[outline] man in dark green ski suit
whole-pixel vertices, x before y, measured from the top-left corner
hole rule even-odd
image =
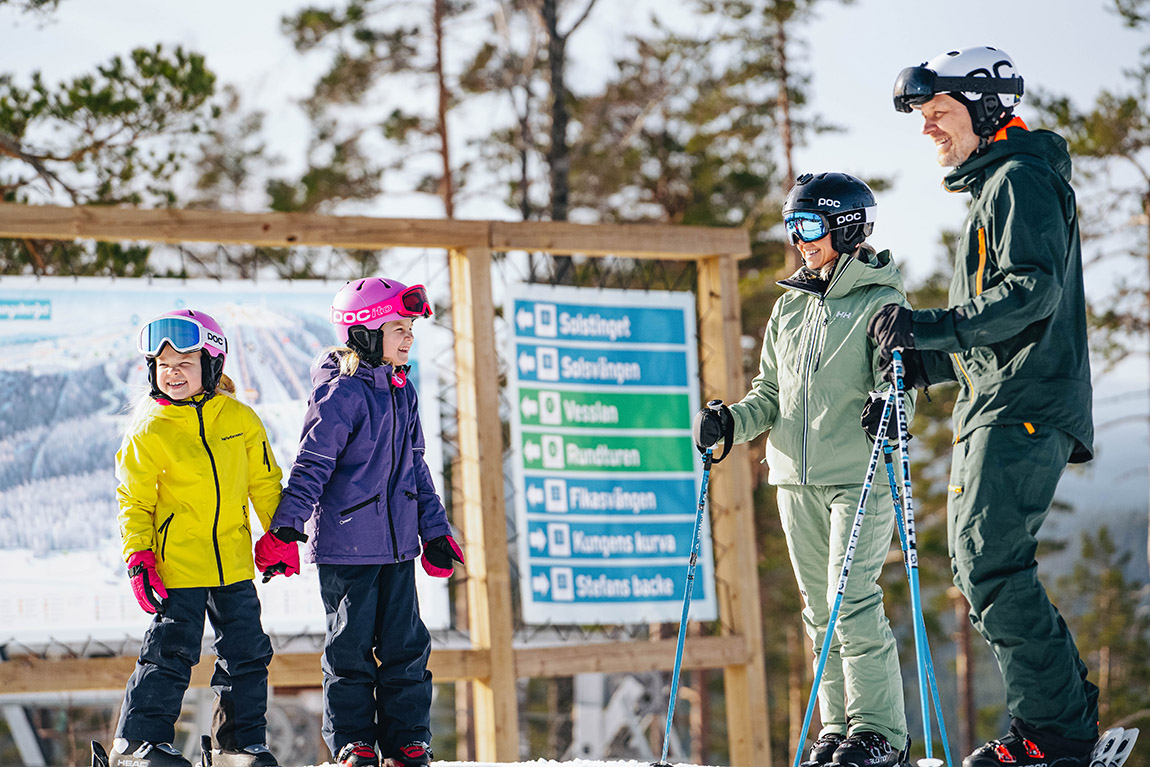
[[[1076,767],[1087,764],[1097,736],[1098,688],[1091,683],[1068,628],[1037,577],[1036,534],[1048,512],[1065,465],[1092,459],[1092,402],[1078,221],[1066,141],[1049,131],[1030,131],[1013,113],[1023,88],[1009,55],[990,47],[952,51],[900,74],[893,93],[898,111],[922,110],[924,134],[935,140],[940,165],[953,168],[943,181],[947,191],[971,193],[972,200],[957,250],[947,309],[910,310],[898,305],[883,306],[867,328],[887,359],[893,349],[903,348],[907,366],[906,388],[954,380],[961,386],[953,414],[955,439],[948,497],[948,538],[954,581],[970,603],[970,619],[994,651],[1004,680],[1011,719],[1010,734],[981,746],[963,761],[964,767]]]

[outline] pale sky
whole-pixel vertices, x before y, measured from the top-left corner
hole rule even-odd
[[[1101,88],[1121,86],[1121,69],[1134,66],[1149,36],[1124,28],[1106,0],[968,0],[960,3],[919,0],[859,0],[849,5],[823,0],[816,20],[795,30],[791,59],[812,73],[812,109],[847,132],[820,136],[796,152],[797,171],[841,170],[865,177],[892,176],[896,186],[879,196],[879,219],[871,242],[892,249],[911,279],[924,277],[938,256],[938,231],[961,225],[966,198],[944,193],[932,143],[920,134],[921,117],[894,112],[890,93],[897,72],[953,48],[989,43],[1010,53],[1029,90],[1061,91],[1085,106]],[[301,166],[308,126],[294,102],[306,93],[323,65],[323,55],[300,58],[279,31],[279,17],[288,10],[306,4],[281,0],[202,0],[196,3],[155,2],[151,0],[65,0],[47,23],[0,6],[0,49],[5,51],[3,71],[15,73],[20,81],[37,68],[50,80],[82,72],[136,45],[178,44],[203,53],[222,82],[239,86],[247,107],[266,110],[269,143],[289,167]],[[573,88],[603,80],[629,32],[646,28],[653,8],[672,27],[693,24],[687,0],[600,0],[587,23],[571,37],[569,80]],[[439,215],[435,201],[389,201],[385,210],[370,211],[378,215]],[[496,199],[465,201],[462,218],[508,217]],[[412,12],[424,16],[426,3],[411,2]],[[1016,113],[1031,117],[1025,98]],[[572,0],[567,15],[584,3]],[[495,123],[497,115],[477,116]]]

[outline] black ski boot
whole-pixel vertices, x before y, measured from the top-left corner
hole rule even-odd
[[[278,761],[266,745],[259,744],[246,747],[240,750],[212,750],[210,762],[211,767],[278,767]]]
[[[1008,734],[999,739],[989,741],[963,760],[963,767],[1087,767],[1091,761],[1090,750],[1077,754],[1057,752],[1048,747],[1041,747],[1031,739],[1024,737],[1013,724]]]
[[[845,738],[844,734],[831,732],[820,736],[811,747],[808,760],[801,762],[800,767],[822,767],[831,763],[835,751]]]
[[[191,767],[191,763],[176,749],[170,743],[153,743],[145,741],[115,738],[113,750],[109,756],[109,767]]]
[[[347,743],[340,751],[336,758],[336,762],[339,767],[379,767],[380,762],[374,746],[362,741]]]
[[[432,751],[427,743],[420,741],[415,741],[400,748],[396,754],[392,755],[391,760],[400,767],[421,767],[429,764],[432,757]]]
[[[833,764],[839,767],[898,767],[906,761],[906,751],[896,750],[883,735],[869,731],[861,731],[850,734],[834,751]]]

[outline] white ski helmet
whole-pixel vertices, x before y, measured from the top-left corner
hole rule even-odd
[[[977,46],[943,53],[917,67],[906,68],[899,74],[894,87],[894,104],[897,111],[906,112],[925,103],[938,94],[950,95],[965,106],[970,114],[974,133],[981,137],[990,137],[1011,119],[1014,107],[1018,104],[1023,93],[1023,79],[1017,72],[1012,58],[1001,50],[988,46]]]

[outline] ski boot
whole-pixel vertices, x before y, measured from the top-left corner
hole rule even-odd
[[[400,748],[397,753],[390,757],[390,761],[397,767],[421,767],[429,764],[432,757],[432,751],[427,743],[420,741],[415,741]]]
[[[846,737],[842,733],[830,732],[820,736],[811,747],[808,760],[801,762],[800,767],[823,767],[830,764],[833,760],[833,754]]]
[[[336,762],[339,767],[379,767],[380,762],[374,746],[362,741],[347,743],[339,752],[336,758]]]
[[[898,767],[905,763],[909,748],[909,739],[906,749],[902,751],[896,750],[884,736],[870,731],[860,731],[848,735],[834,751],[832,763],[837,767]]]
[[[964,759],[962,763],[963,767],[1002,767],[1007,764],[1011,767],[1086,767],[1091,764],[1091,754],[1089,750],[1076,754],[1061,752],[1055,752],[1049,748],[1042,748],[1032,740],[1023,736],[1016,727],[1012,725],[1008,734],[999,739],[989,741]]]
[[[209,763],[211,767],[278,767],[278,761],[265,744],[258,744],[248,746],[240,750],[211,750]]]
[[[102,767],[191,767],[191,762],[169,743],[153,743],[145,741],[115,738],[111,755],[105,757]],[[103,752],[102,746],[97,753],[98,743],[93,742],[93,765],[97,764],[99,752]]]

